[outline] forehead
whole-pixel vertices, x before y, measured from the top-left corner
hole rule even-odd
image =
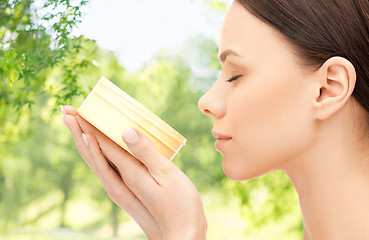
[[[287,44],[278,32],[268,25],[257,18],[245,9],[241,4],[236,1],[234,1],[228,11],[225,18],[222,29],[219,46],[219,52],[221,53],[226,50],[231,49],[238,53],[241,56],[250,56],[254,53],[261,54],[273,51],[277,48],[286,48]]]

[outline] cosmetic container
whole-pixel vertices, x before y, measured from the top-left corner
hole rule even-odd
[[[130,152],[127,146],[122,139],[122,133],[129,127],[137,129],[149,137],[159,152],[169,160],[172,160],[181,148],[186,143],[186,139],[180,134],[157,116],[106,78],[102,77],[97,83],[78,109],[78,114],[95,127],[127,151]]]

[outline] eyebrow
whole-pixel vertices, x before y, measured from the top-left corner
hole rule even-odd
[[[224,51],[219,55],[219,57],[218,58],[221,63],[223,63],[229,55],[241,56],[238,53],[233,50],[229,49],[228,49]]]

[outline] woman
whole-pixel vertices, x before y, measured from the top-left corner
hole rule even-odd
[[[228,177],[239,182],[257,177],[277,169],[283,170],[290,178],[299,196],[304,225],[304,239],[369,239],[369,47],[369,0],[238,0],[231,5],[224,22],[219,50],[219,58],[223,71],[213,86],[199,101],[200,110],[211,117],[214,123],[213,134],[217,139],[215,147],[223,156],[223,169]],[[201,199],[196,189],[187,177],[174,165],[158,153],[146,137],[134,129],[127,129],[122,137],[136,158],[127,153],[77,115],[74,107],[64,106],[62,119],[72,132],[78,151],[101,181],[110,198],[135,219],[149,239],[205,239],[207,226]],[[110,166],[107,158],[118,168],[115,172]]]

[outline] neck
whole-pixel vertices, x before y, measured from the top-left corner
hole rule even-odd
[[[358,146],[358,141],[354,141],[352,132],[347,131],[347,134],[337,133],[336,127],[334,134],[321,134],[314,142],[306,155],[288,164],[284,170],[291,180],[298,194],[304,222],[304,239],[308,240],[312,239],[316,240],[323,239],[369,239],[369,163],[368,140],[365,147]]]

